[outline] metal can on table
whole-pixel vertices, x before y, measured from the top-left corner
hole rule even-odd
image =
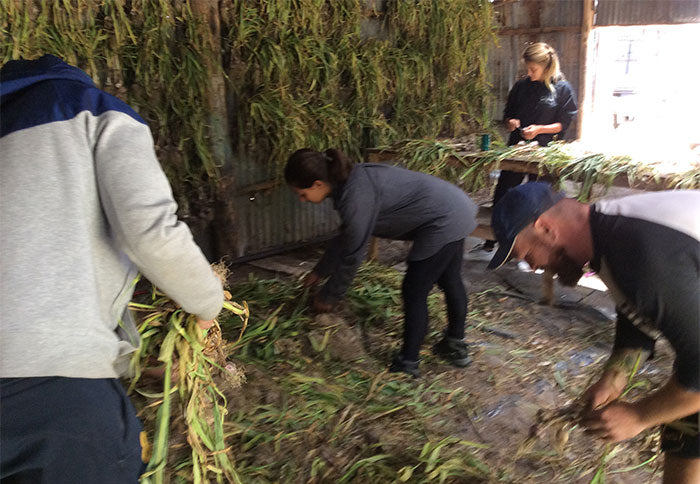
[[[490,150],[490,144],[491,140],[490,138],[490,134],[482,134],[480,140],[480,146],[482,151],[486,151]]]

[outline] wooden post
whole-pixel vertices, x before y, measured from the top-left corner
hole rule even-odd
[[[587,65],[588,37],[593,27],[593,22],[595,10],[594,0],[582,0],[583,9],[582,12],[581,38],[579,60],[579,76],[578,103],[579,109],[578,114],[576,136],[577,139],[581,138],[583,122],[583,109],[585,101]]]
[[[215,182],[213,216],[211,231],[213,248],[213,254],[209,256],[216,260],[228,255],[236,255],[236,247],[241,236],[240,224],[236,220],[237,213],[233,204],[235,183],[234,183],[232,142],[229,128],[225,77],[221,65],[222,61],[220,44],[221,40],[221,23],[218,0],[191,0],[192,11],[201,21],[200,30],[206,41],[206,50],[203,54],[205,67],[209,79],[209,83],[206,101],[209,113],[210,128],[209,129],[212,151],[218,166],[218,178]]]
[[[368,251],[367,260],[370,261],[377,261],[378,257],[378,241],[377,237],[371,237],[369,244]]]

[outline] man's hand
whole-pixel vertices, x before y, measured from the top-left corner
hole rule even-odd
[[[645,361],[649,357],[649,352],[641,349],[625,348],[613,352],[605,365],[605,370],[599,381],[590,387],[584,394],[584,398],[587,404],[586,408],[589,410],[596,410],[611,403],[619,398],[639,365]]]
[[[320,281],[320,276],[316,273],[312,271],[306,275],[302,281],[302,284],[304,288],[312,288],[318,285]]]
[[[523,138],[527,140],[531,140],[535,138],[539,133],[540,135],[540,126],[538,125],[529,125],[521,130],[521,134]]]
[[[644,430],[647,426],[643,420],[637,408],[634,404],[623,402],[614,402],[601,409],[589,412],[583,417],[582,424],[587,428],[589,432],[601,438],[607,442],[613,443],[632,438]]]
[[[507,119],[506,123],[507,129],[509,132],[514,130],[520,127],[520,120],[518,119]]]
[[[214,320],[210,320],[206,321],[201,319],[198,319],[197,324],[200,329],[205,330],[210,328],[214,324]]]
[[[312,305],[314,311],[318,313],[327,313],[332,311],[334,305],[321,300],[318,295],[313,298]]]
[[[609,404],[618,399],[624,390],[628,381],[628,375],[614,370],[606,370],[599,381],[592,385],[584,394],[587,410],[597,410]]]

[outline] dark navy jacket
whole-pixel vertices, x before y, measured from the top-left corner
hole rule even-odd
[[[546,125],[558,122],[562,124],[562,131],[556,134],[560,140],[563,136],[577,112],[576,100],[570,84],[565,80],[561,80],[555,83],[553,92],[549,90],[543,82],[533,81],[528,78],[516,82],[509,93],[507,102],[504,112],[504,119],[520,119],[522,129],[533,124]],[[545,146],[554,139],[555,134],[539,134],[534,140],[538,142],[540,146]],[[510,135],[508,145],[513,145],[525,139],[520,135],[520,129],[515,129]]]

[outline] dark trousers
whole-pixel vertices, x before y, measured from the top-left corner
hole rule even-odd
[[[510,189],[521,184],[526,174],[512,171],[502,170],[500,173],[494,193],[493,205],[494,207],[503,196]],[[534,181],[536,177],[532,176],[528,181]]]
[[[468,299],[461,275],[464,239],[445,245],[435,254],[427,259],[418,261],[409,261],[407,270],[402,287],[402,292],[405,318],[402,357],[406,360],[414,361],[418,359],[419,352],[428,328],[428,314],[427,297],[436,282],[445,295],[449,323],[447,330],[447,335],[456,338],[463,338],[468,305]]]
[[[528,174],[506,170],[502,170],[499,176],[497,184],[495,189],[493,203],[494,207],[508,190],[521,184],[525,176],[528,176],[528,182],[541,181],[552,183],[553,179],[549,176],[544,176],[540,177],[534,174]]]
[[[50,377],[0,379],[0,483],[5,484],[73,484],[77,483],[96,484],[120,484],[137,483],[143,467],[139,437],[142,428],[133,407],[120,383],[115,379],[90,379]]]

